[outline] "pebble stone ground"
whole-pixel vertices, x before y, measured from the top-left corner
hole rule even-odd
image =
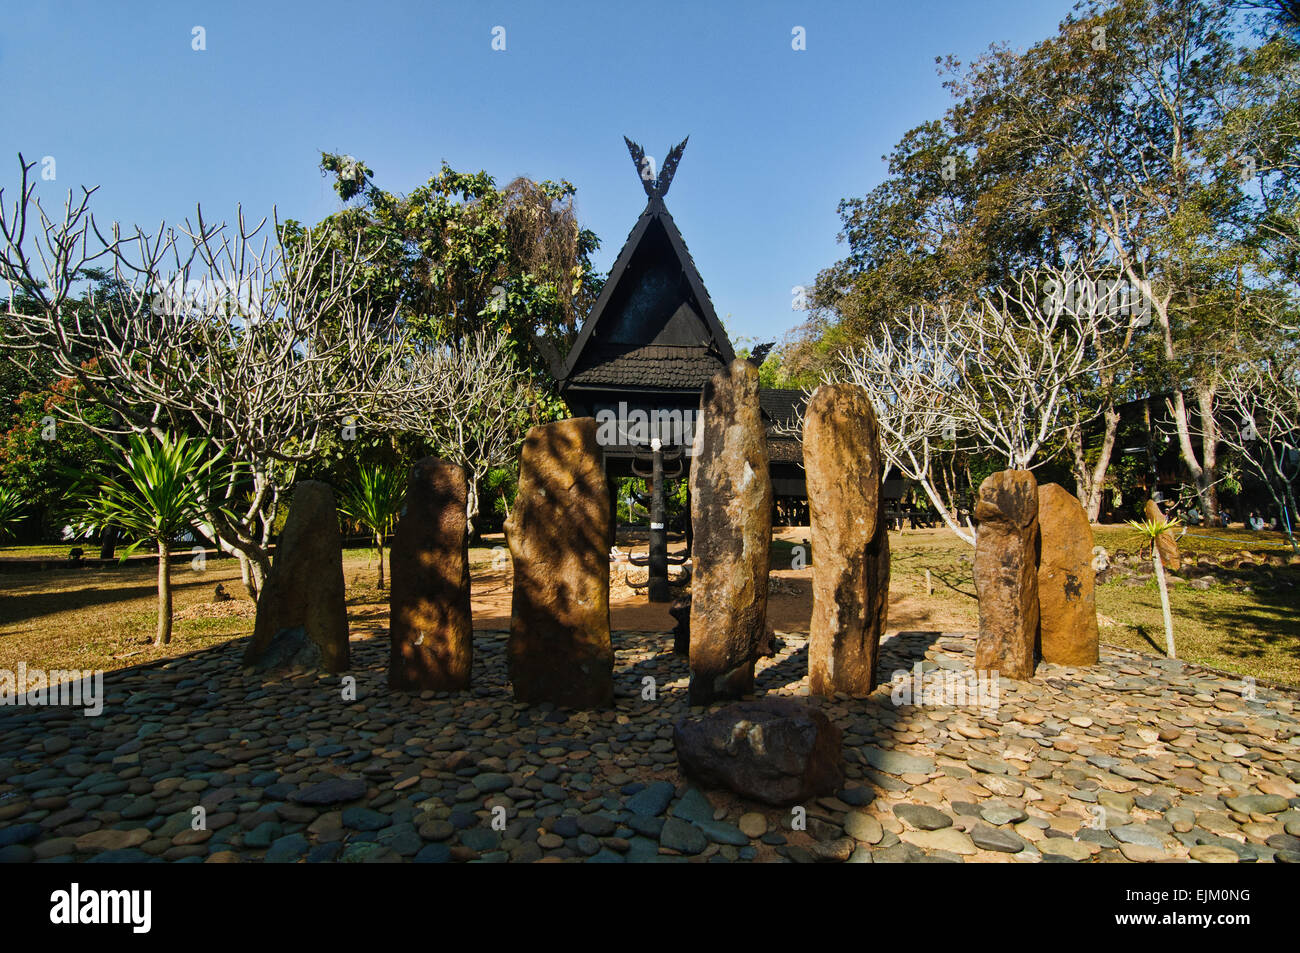
[[[673,723],[687,712],[685,661],[671,654],[671,634],[615,633],[617,704],[607,712],[568,712],[514,704],[505,679],[505,633],[476,635],[475,690],[462,696],[394,694],[385,688],[388,641],[380,633],[353,639],[357,700],[344,701],[339,677],[310,675],[269,682],[240,670],[241,643],[106,677],[107,706],[99,718],[59,708],[0,708],[0,861],[353,862],[577,861],[608,862],[846,861],[851,862],[1300,862],[1300,765],[1296,695],[1236,680],[1149,655],[1105,647],[1100,665],[1087,671],[1045,666],[1028,682],[1001,681],[998,707],[894,704],[888,673],[922,664],[924,673],[970,671],[974,639],[964,634],[900,633],[882,643],[883,685],[869,698],[812,699],[843,729],[848,776],[844,790],[805,804],[806,830],[792,829],[795,812],[742,802],[726,792],[700,792],[679,777],[671,739]],[[758,694],[806,695],[806,642],[799,634],[784,634],[780,653],[759,663]],[[206,828],[193,830],[194,807],[204,808]],[[655,699],[644,698],[647,676],[658,686]]]

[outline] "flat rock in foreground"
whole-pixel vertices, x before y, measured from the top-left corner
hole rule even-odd
[[[784,698],[766,698],[756,701],[734,703],[700,716],[689,716],[680,720],[674,727],[674,744],[682,772],[705,786],[727,788],[746,798],[778,806],[797,803],[812,797],[832,793],[843,786],[845,776],[842,749],[842,733],[823,713],[798,702]]]
[[[475,635],[475,699],[370,691],[363,708],[329,703],[300,680],[248,679],[237,667],[243,645],[233,641],[159,665],[106,672],[103,716],[89,719],[64,706],[0,706],[0,774],[9,784],[0,801],[0,864],[60,861],[275,862],[475,861],[677,862],[686,848],[741,861],[812,860],[804,837],[786,837],[791,812],[732,796],[708,801],[697,787],[678,799],[678,756],[666,735],[686,712],[685,663],[671,653],[668,633],[621,631],[615,674],[627,725],[575,713],[521,712],[509,693],[505,640],[493,631]],[[841,697],[813,703],[844,731],[847,784],[832,800],[804,801],[818,857],[842,856],[840,830],[857,842],[849,861],[1025,860],[1126,862],[1155,851],[1161,860],[1258,863],[1300,862],[1300,788],[1289,753],[1300,735],[1300,697],[1261,682],[1252,700],[1242,696],[1241,677],[1169,663],[1162,656],[1103,645],[1099,666],[1064,689],[1054,666],[1026,681],[1003,680],[996,719],[985,723],[979,707],[954,703],[940,722],[909,701],[896,709],[880,688],[872,702]],[[916,661],[937,663],[934,672],[970,670],[971,634],[908,631],[881,642],[882,672],[905,669]],[[900,845],[880,823],[899,802],[935,807],[968,834],[978,853],[952,853],[954,845],[910,832]],[[759,666],[758,681],[769,694],[792,696],[804,686],[806,638],[791,632],[773,664]],[[536,795],[555,801],[549,812],[522,807],[505,832],[492,831],[469,807],[513,800],[508,785],[535,789],[534,778],[548,785]],[[352,669],[378,689],[389,664],[386,638],[362,638],[352,644]],[[667,682],[654,704],[635,699],[651,659]],[[195,791],[194,765],[207,765],[227,776]],[[970,740],[955,729],[1000,724],[1001,737]],[[1046,720],[1062,726],[1048,748],[1032,737]],[[598,846],[627,823],[626,852]],[[207,807],[207,831],[192,831],[194,805]],[[51,778],[75,781],[63,807]],[[1094,829],[1087,806],[1105,809],[1106,830]],[[616,732],[630,735],[613,754],[596,739],[613,740]],[[394,741],[375,740],[378,730],[399,732]],[[151,838],[135,848],[127,845],[147,829]],[[1115,743],[1120,712],[1126,744]]]

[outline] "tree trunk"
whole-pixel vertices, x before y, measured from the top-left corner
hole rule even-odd
[[[270,539],[278,504],[278,490],[271,489],[271,503],[263,506],[257,519],[261,527],[260,536],[250,531],[248,526],[224,518],[218,521],[206,520],[199,522],[195,528],[222,552],[239,560],[241,580],[249,597],[256,602],[259,598],[263,583],[271,568]],[[254,518],[250,513],[244,523]]]
[[[377,588],[380,590],[385,590],[384,563],[384,538],[382,533],[376,533],[375,540],[378,557],[378,584]]]
[[[265,580],[270,571],[270,561],[268,557],[263,560],[253,560],[251,565],[253,586],[254,586],[255,599],[260,599],[260,595],[264,586]]]
[[[471,545],[478,541],[478,528],[476,524],[476,519],[479,514],[479,500],[476,475],[471,471],[467,471],[467,536],[470,541]]]
[[[250,562],[247,556],[241,552],[236,552],[235,555],[240,568],[241,582],[250,598],[256,598],[252,588],[251,579]]]
[[[1172,622],[1167,585],[1164,569],[1156,540],[1152,539],[1152,554],[1154,570],[1161,599],[1162,611],[1166,637],[1167,657],[1171,659],[1176,659]]]
[[[1202,407],[1202,457],[1198,459],[1192,447],[1192,437],[1185,397],[1181,391],[1176,391],[1169,406],[1175,418],[1180,455],[1193,480],[1199,502],[1205,512],[1207,523],[1217,522],[1218,510],[1218,500],[1214,485],[1215,447],[1217,436],[1211,417],[1208,424],[1204,416],[1205,401],[1213,401],[1212,391],[1198,386],[1197,393],[1198,406]]]
[[[1182,381],[1174,372],[1167,378],[1173,399],[1167,399],[1167,406],[1175,420],[1180,456],[1193,478],[1200,504],[1204,508],[1207,522],[1213,521],[1218,516],[1218,503],[1214,483],[1216,433],[1213,420],[1213,388],[1198,383],[1194,385],[1202,418],[1202,459],[1198,460],[1192,446],[1191,433]],[[1161,298],[1154,294],[1148,281],[1138,274],[1133,262],[1116,232],[1103,225],[1121,259],[1125,273],[1151,304],[1161,329],[1164,359],[1173,367],[1179,358],[1174,342],[1168,296]]]
[[[1215,516],[1218,517],[1219,507],[1216,485],[1218,433],[1217,421],[1214,415],[1215,388],[1197,383],[1195,391],[1201,423],[1202,447],[1202,479],[1204,483],[1204,492]]]
[[[166,539],[158,539],[158,614],[155,647],[170,644],[172,626],[172,596],[170,584],[169,544]]]
[[[263,584],[270,567],[270,561],[268,557],[255,558],[242,550],[236,549],[232,552],[239,562],[242,582],[250,599],[256,602],[260,597]]]
[[[241,581],[250,599],[257,601],[259,593],[259,586],[254,574],[253,560],[241,551],[237,551],[236,556],[240,565]]]
[[[1281,519],[1281,526],[1291,546],[1294,553],[1300,553],[1300,548],[1297,544],[1293,522],[1297,517],[1297,504],[1291,483],[1283,477],[1283,494],[1285,502],[1279,515]]]
[[[1073,455],[1073,469],[1080,501],[1084,508],[1089,522],[1094,523],[1098,522],[1104,498],[1106,478],[1113,453],[1120,417],[1118,411],[1111,404],[1104,413],[1105,430],[1096,463],[1090,467],[1086,461],[1082,425],[1077,425],[1070,430],[1067,438],[1070,442]]]
[[[956,536],[971,546],[976,546],[976,535],[973,529],[964,530],[956,520],[956,514],[944,503],[935,489],[930,483],[929,479],[916,480],[945,524]]]

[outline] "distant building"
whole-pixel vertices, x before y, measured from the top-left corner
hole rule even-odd
[[[734,360],[735,352],[716,314],[700,274],[663,199],[685,142],[666,159],[663,170],[654,181],[642,180],[649,198],[565,361],[558,386],[574,415],[596,417],[602,429],[606,471],[609,479],[632,476],[631,461],[648,450],[650,437],[658,435],[666,447],[682,446],[690,441],[704,383]],[[806,493],[800,440],[796,434],[779,432],[781,425],[798,422],[806,396],[798,390],[763,389],[760,393],[760,408],[767,423],[770,470],[779,510],[784,503],[802,503]],[[643,167],[638,146],[628,143],[639,169]]]

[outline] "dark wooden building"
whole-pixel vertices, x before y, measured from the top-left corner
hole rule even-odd
[[[645,157],[637,145],[628,143],[648,198],[565,362],[559,388],[573,414],[597,418],[609,478],[631,476],[633,459],[649,450],[651,438],[658,437],[666,449],[682,448],[692,439],[703,387],[708,379],[735,359],[735,354],[685,242],[663,200],[686,141],[669,152],[661,173],[647,178]],[[801,391],[765,389],[760,394],[761,409],[768,423],[769,455],[775,495],[782,500],[801,501],[806,494],[799,438],[780,431],[781,425],[797,420],[805,398]]]

